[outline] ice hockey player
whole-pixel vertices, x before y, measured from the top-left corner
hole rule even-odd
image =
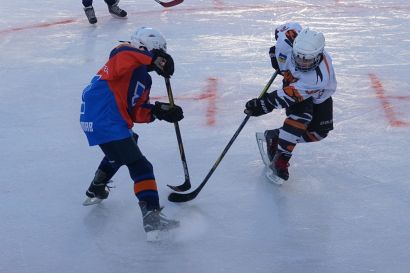
[[[332,95],[336,90],[337,83],[331,57],[325,50],[325,39],[323,34],[307,28],[301,29],[298,23],[290,23],[278,28],[275,47],[270,48],[270,54],[273,68],[279,71],[283,78],[283,84],[282,88],[266,94],[259,99],[251,99],[246,104],[245,113],[254,116],[260,116],[268,113],[275,109],[286,108],[286,117],[282,127],[272,130],[264,131],[267,144],[267,151],[270,161],[270,167],[278,177],[287,181],[289,177],[288,167],[292,153],[297,143],[313,142],[323,140],[333,128],[333,108]]]
[[[167,219],[161,212],[157,187],[152,165],[141,152],[138,146],[138,135],[131,130],[133,123],[150,123],[157,119],[173,123],[183,119],[183,111],[179,106],[161,102],[150,104],[149,97],[152,79],[148,72],[154,71],[168,79],[174,72],[174,63],[172,57],[166,53],[166,40],[160,32],[152,28],[143,27],[138,29],[132,36],[130,42],[121,43],[111,51],[109,59],[93,78],[90,84],[83,90],[80,120],[82,128],[86,135],[90,146],[98,145],[105,154],[86,193],[87,198],[83,205],[95,204],[108,197],[109,193],[107,186],[110,180],[122,165],[127,165],[134,187],[134,193],[138,199],[143,218],[143,224],[148,240],[155,239],[158,235],[158,231],[170,229],[176,227],[179,223],[174,220]]]
[[[118,7],[119,0],[104,0],[108,7],[108,9],[109,13],[115,17],[121,18],[125,18],[127,16],[127,12]],[[97,23],[97,20],[94,9],[92,5],[93,4],[93,0],[82,0],[83,5],[84,7],[84,11],[90,24],[94,24]]]

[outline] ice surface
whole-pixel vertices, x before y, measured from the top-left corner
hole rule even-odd
[[[360,272],[407,273],[410,267],[410,144],[410,44],[410,3],[406,0],[364,0],[218,1],[190,0],[167,10],[153,1],[122,0],[120,6],[130,13],[126,21],[110,17],[103,1],[94,1],[98,22],[95,26],[88,24],[79,1],[19,1],[2,1],[0,12],[0,174],[0,273],[78,273],[82,272],[117,273],[141,272],[194,273],[296,272],[345,273]],[[176,103],[184,108],[185,118],[180,125],[193,186],[199,185],[243,119],[243,103],[259,94],[273,72],[267,55],[275,26],[292,20],[324,32],[328,51],[332,54],[339,84],[334,100],[335,130],[322,142],[297,146],[291,162],[289,181],[280,187],[267,183],[254,135],[256,131],[279,127],[284,117],[282,110],[256,119],[251,118],[203,190],[194,201],[182,204],[168,203],[166,184],[182,184],[184,178],[173,125],[162,122],[135,126],[134,130],[140,135],[140,148],[153,164],[165,213],[181,221],[181,228],[167,234],[161,243],[152,244],[145,241],[141,217],[126,167],[114,177],[115,187],[107,200],[97,206],[82,207],[85,191],[102,156],[98,148],[89,148],[79,125],[81,91],[105,61],[118,40],[126,40],[138,26],[150,26],[160,29],[167,38],[169,51],[176,63],[176,72],[171,81]],[[167,101],[164,80],[153,74],[152,97]],[[280,87],[279,77],[273,86]],[[211,97],[207,91],[216,89]]]

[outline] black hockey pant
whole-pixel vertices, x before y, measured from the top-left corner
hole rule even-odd
[[[110,142],[99,145],[105,155],[98,168],[107,174],[110,179],[118,170],[122,165],[126,165],[128,168],[130,176],[134,183],[134,192],[139,201],[146,201],[148,210],[159,209],[159,199],[156,182],[153,171],[153,167],[152,165],[141,152],[137,144],[138,135],[134,134],[134,136],[124,139]]]
[[[285,111],[287,116],[280,131],[279,137],[278,150],[290,158],[293,150],[297,143],[321,141],[328,135],[329,131],[333,130],[333,103],[331,97],[320,104],[314,104],[311,98],[290,107]]]

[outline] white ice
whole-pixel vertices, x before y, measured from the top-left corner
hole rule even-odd
[[[410,31],[410,3],[406,0],[286,0],[222,1],[188,0],[173,8],[165,9],[153,1],[122,0],[120,6],[130,13],[127,20],[113,19],[102,0],[95,0],[94,4],[99,22],[95,26],[89,25],[83,13],[81,0],[60,1],[2,0],[0,14],[0,273],[127,273],[131,272],[212,273],[278,272],[283,273],[355,273],[374,272],[405,273],[410,271]],[[324,32],[327,40],[327,50],[332,54],[339,84],[334,99],[335,130],[323,142],[298,145],[291,161],[290,180],[281,186],[269,184],[263,174],[263,165],[255,140],[255,132],[280,127],[285,114],[281,110],[259,118],[251,118],[198,197],[191,202],[176,204],[167,201],[170,191],[165,184],[179,185],[184,179],[173,125],[163,122],[135,126],[134,130],[140,135],[140,148],[153,164],[165,213],[181,221],[181,228],[165,236],[161,243],[146,243],[140,214],[127,169],[123,167],[114,178],[115,187],[106,201],[94,207],[83,207],[84,193],[102,156],[100,149],[89,147],[79,125],[81,91],[105,61],[118,40],[127,40],[138,26],[150,26],[160,29],[167,38],[169,50],[176,63],[176,71],[171,81],[176,102],[184,108],[185,118],[180,124],[189,170],[194,188],[200,184],[244,118],[243,110],[246,100],[258,96],[273,72],[268,57],[274,27],[289,20]],[[198,99],[208,88],[210,78],[216,79],[217,90],[215,124],[207,125],[207,112],[210,100]],[[167,101],[164,80],[153,74],[152,96],[158,100]],[[272,88],[280,87],[281,81],[279,77]]]

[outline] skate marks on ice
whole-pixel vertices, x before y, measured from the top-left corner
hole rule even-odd
[[[179,221],[179,227],[160,234],[160,241],[165,243],[170,242],[184,242],[199,239],[206,232],[208,228],[207,217],[203,211],[198,207],[194,206],[188,207],[179,207],[177,213],[171,215],[171,218]]]
[[[96,197],[93,198],[87,197],[86,198],[83,202],[82,205],[85,206],[95,205],[100,203],[105,199],[101,199]]]
[[[176,214],[170,213],[170,211],[165,212],[167,216],[170,216],[170,218],[179,221],[179,226],[168,230],[156,231],[146,233],[146,242],[154,244],[172,244],[176,242],[187,242],[201,238],[208,228],[207,227],[206,215],[203,214],[199,208],[195,207],[188,208],[180,208]]]

